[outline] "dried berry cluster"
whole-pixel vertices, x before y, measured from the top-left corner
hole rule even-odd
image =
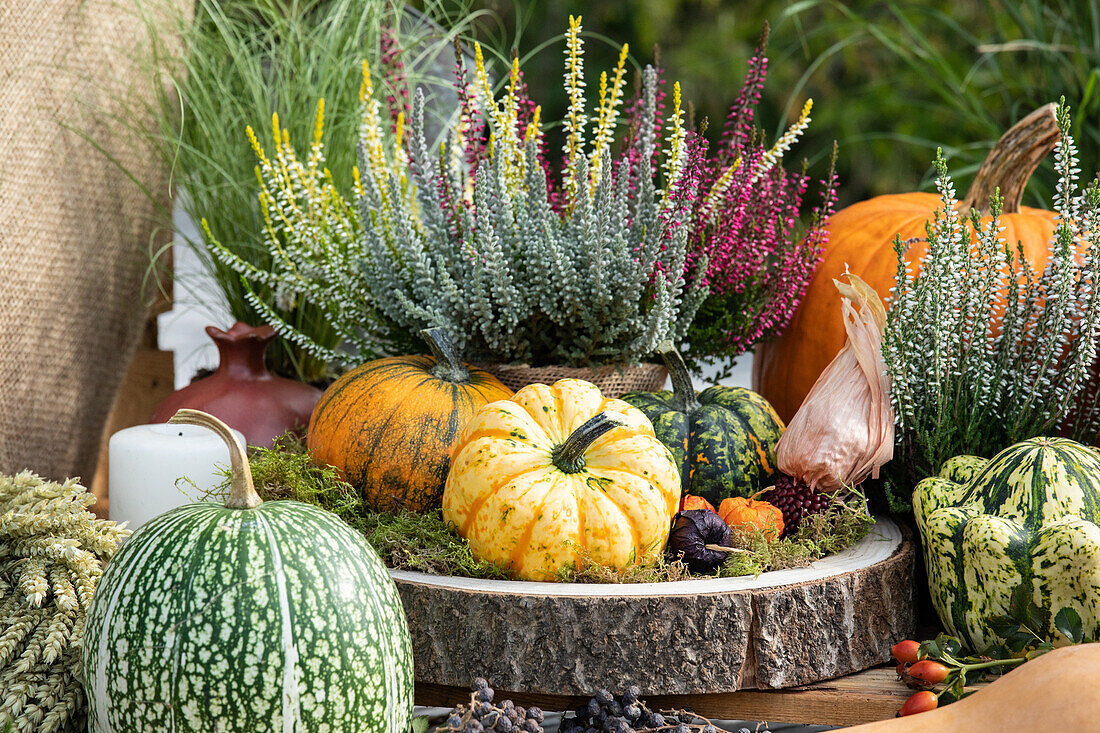
[[[588,733],[592,732],[631,733],[642,731],[649,733],[664,731],[672,733],[718,733],[719,729],[707,719],[687,710],[673,710],[651,711],[640,697],[640,688],[632,684],[618,698],[605,689],[598,690],[585,706],[577,709],[572,717],[563,720],[560,733]]]
[[[436,733],[484,733],[484,731],[495,731],[499,733],[542,733],[543,712],[537,707],[524,708],[516,705],[509,699],[494,705],[495,692],[484,678],[476,678],[471,685],[472,691],[470,705],[459,705],[448,717],[445,723],[436,729]]]

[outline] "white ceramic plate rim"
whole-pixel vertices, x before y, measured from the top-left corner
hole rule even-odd
[[[728,578],[708,578],[660,583],[614,584],[588,584],[495,580],[433,575],[414,571],[390,570],[390,574],[395,580],[458,590],[519,595],[567,597],[642,597],[717,594],[777,587],[823,580],[878,563],[892,556],[904,539],[900,529],[890,518],[878,518],[868,535],[848,549],[820,560],[806,567],[767,572],[760,575]]]

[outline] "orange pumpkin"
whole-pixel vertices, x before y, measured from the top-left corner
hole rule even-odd
[[[782,510],[768,502],[742,497],[731,497],[722,501],[718,511],[719,517],[729,526],[733,529],[753,527],[765,532],[765,536],[769,542],[776,540],[782,535],[784,528]]]
[[[682,511],[704,509],[717,513],[713,505],[706,499],[700,496],[686,494],[682,496],[679,509]]]
[[[336,380],[321,397],[313,413],[308,430],[307,445],[315,462],[334,466],[342,477],[361,491],[366,505],[377,510],[407,510],[420,512],[440,507],[453,448],[466,424],[483,405],[509,397],[514,393],[488,372],[465,365],[456,356],[452,345],[440,328],[421,331],[434,356],[418,355],[383,358],[357,367]]]
[[[893,285],[897,267],[893,244],[895,234],[908,241],[925,237],[925,223],[941,205],[938,193],[907,193],[880,196],[853,205],[833,215],[827,223],[828,240],[823,257],[792,320],[779,339],[757,345],[753,365],[753,388],[772,404],[784,423],[789,422],[817,379],[845,343],[845,330],[839,310],[835,306],[836,295],[833,283],[848,268],[874,288],[885,302]],[[1059,140],[1055,107],[1052,103],[1032,113],[1009,130],[995,145],[980,168],[965,198],[957,206],[963,214],[975,207],[984,212],[996,187],[1005,199],[1000,223],[1006,228],[1001,235],[1011,244],[1021,241],[1025,257],[1041,272],[1048,257],[1048,244],[1055,229],[1055,213],[1019,205],[1029,176]],[[907,262],[915,269],[926,248],[922,241],[913,241],[907,253]]]

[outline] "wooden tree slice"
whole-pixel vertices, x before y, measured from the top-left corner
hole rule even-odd
[[[417,682],[465,688],[475,676],[487,677],[498,689],[555,695],[584,695],[602,686],[616,691],[637,683],[647,695],[711,694],[747,688],[783,688],[841,676],[890,660],[890,645],[914,633],[914,550],[911,538],[889,519],[880,519],[867,537],[849,549],[804,568],[770,572],[759,576],[645,584],[569,584],[480,580],[391,570],[402,598],[413,639]]]

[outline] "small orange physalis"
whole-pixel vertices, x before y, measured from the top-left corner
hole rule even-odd
[[[706,509],[716,513],[717,512],[713,505],[703,497],[689,494],[685,494],[681,499],[680,510],[684,511],[702,509]]]
[[[762,530],[766,539],[770,542],[779,538],[782,534],[784,527],[783,515],[780,509],[768,502],[756,500],[755,498],[731,497],[722,501],[719,507],[718,514],[732,529],[746,528],[746,525]]]

